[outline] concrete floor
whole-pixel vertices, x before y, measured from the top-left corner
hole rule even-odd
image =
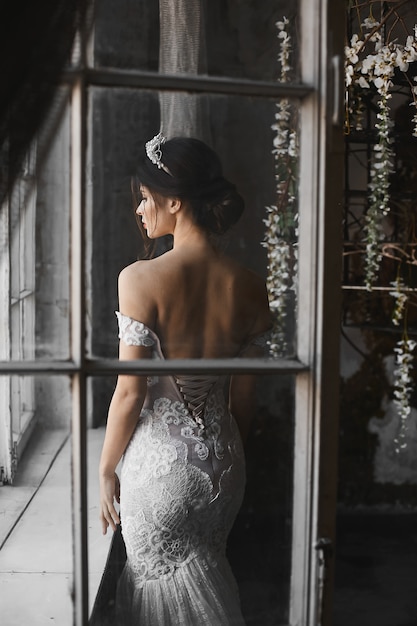
[[[72,626],[72,548],[70,502],[70,447],[67,435],[60,431],[36,438],[30,463],[23,464],[15,486],[0,488],[0,559],[0,626],[44,626],[55,623],[59,626]],[[417,513],[400,514],[362,513],[345,513],[338,516],[338,541],[336,553],[336,586],[333,626],[417,626]],[[94,599],[107,554],[111,534],[102,537],[98,516],[98,491],[97,468],[104,429],[89,430],[88,439],[89,476],[88,481],[88,509],[90,607]]]
[[[70,443],[62,432],[55,432],[39,438],[35,443],[37,453],[31,455],[32,462],[25,468],[14,487],[0,487],[0,541],[4,544],[0,552],[0,625],[6,626],[43,626],[50,624],[72,626],[72,603],[71,599],[72,571]],[[97,468],[103,433],[103,429],[89,430],[88,443],[89,475],[88,484],[89,581],[90,585],[90,606],[94,599],[107,554],[110,538],[109,533],[103,538],[98,518],[98,491]],[[39,477],[49,467],[49,471],[39,487]]]

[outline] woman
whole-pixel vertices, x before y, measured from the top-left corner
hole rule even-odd
[[[120,509],[128,560],[118,586],[117,610],[120,625],[236,626],[243,624],[235,582],[225,557],[226,540],[242,500],[245,478],[242,442],[246,437],[254,404],[253,381],[250,376],[196,375],[179,375],[147,378],[122,374],[119,378],[110,406],[105,439],[100,464],[101,514],[103,533],[121,522],[114,503],[119,500],[119,483],[114,471],[122,456]],[[159,257],[131,264],[119,276],[119,320],[120,360],[151,358],[224,358],[261,355],[271,320],[264,282],[259,277],[223,255],[213,244],[213,235],[223,234],[241,217],[243,201],[233,185],[223,178],[219,157],[200,140],[185,138],[164,139],[160,134],[146,144],[146,154],[139,169],[141,201],[136,211],[150,240],[173,234],[173,248]]]

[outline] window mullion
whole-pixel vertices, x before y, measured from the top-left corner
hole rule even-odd
[[[82,70],[67,70],[62,77],[63,82],[73,83],[82,75],[86,85],[113,88],[119,87],[137,89],[169,90],[243,96],[282,98],[289,98],[302,99],[314,91],[310,85],[301,83],[282,83],[278,82],[200,75],[173,75],[137,70],[125,70],[117,68],[89,68]]]
[[[302,78],[315,86],[314,93],[304,100],[301,109],[300,125],[301,133],[299,201],[299,243],[298,288],[297,355],[310,366],[310,370],[296,379],[293,505],[292,570],[290,600],[290,624],[316,624],[316,603],[315,554],[313,549],[314,535],[317,524],[317,504],[318,456],[317,423],[320,405],[317,376],[321,356],[318,350],[317,337],[323,322],[317,311],[320,246],[323,242],[319,236],[324,226],[320,221],[320,206],[323,201],[323,173],[321,157],[326,129],[323,120],[325,102],[322,69],[322,53],[325,43],[320,41],[317,32],[326,33],[326,0],[314,3],[309,0],[301,0],[300,5],[302,30],[300,39],[303,43],[302,58]]]
[[[85,376],[94,376],[98,375],[111,376],[119,374],[158,375],[167,375],[175,373],[224,374],[242,373],[273,374],[295,374],[302,373],[310,368],[303,363],[294,359],[279,359],[275,360],[259,359],[191,359],[159,360],[147,359],[127,361],[105,358],[98,358],[94,359],[84,359],[82,367],[78,361],[41,360],[35,361],[24,360],[12,361],[0,361],[0,374],[41,375],[61,375],[65,374],[74,375],[78,374],[81,368]]]
[[[75,368],[72,378],[72,492],[73,518],[74,596],[74,626],[82,626],[88,622],[88,583],[87,502],[86,407],[85,338],[85,321],[84,252],[86,137],[86,98],[84,81],[81,74],[72,86],[71,109],[71,271],[71,355]]]

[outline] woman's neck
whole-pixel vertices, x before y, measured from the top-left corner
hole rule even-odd
[[[173,250],[179,250],[183,248],[212,248],[212,244],[210,242],[208,234],[200,227],[190,220],[178,220],[173,233]]]

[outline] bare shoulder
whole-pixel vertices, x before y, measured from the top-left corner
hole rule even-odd
[[[152,328],[154,327],[156,310],[153,293],[154,293],[154,285],[152,261],[137,261],[127,266],[120,272],[118,281],[119,303],[119,308],[122,313],[144,323]]]
[[[146,275],[148,269],[147,264],[148,266],[149,261],[144,261],[136,261],[122,269],[119,275],[119,284],[124,285],[124,284],[142,276]]]
[[[145,282],[148,272],[146,266],[146,262],[142,261],[137,261],[123,268],[119,274],[118,283],[119,297],[136,290],[146,288]]]
[[[171,251],[169,251],[153,259],[137,261],[124,268],[120,273],[119,278],[119,290],[131,292],[134,296],[139,297],[156,298],[178,279],[181,278],[181,259]]]
[[[136,283],[140,283],[141,286],[146,288],[147,283],[152,284],[161,272],[161,269],[165,263],[161,262],[162,256],[153,259],[137,261],[125,267],[119,274],[119,285],[130,287]]]

